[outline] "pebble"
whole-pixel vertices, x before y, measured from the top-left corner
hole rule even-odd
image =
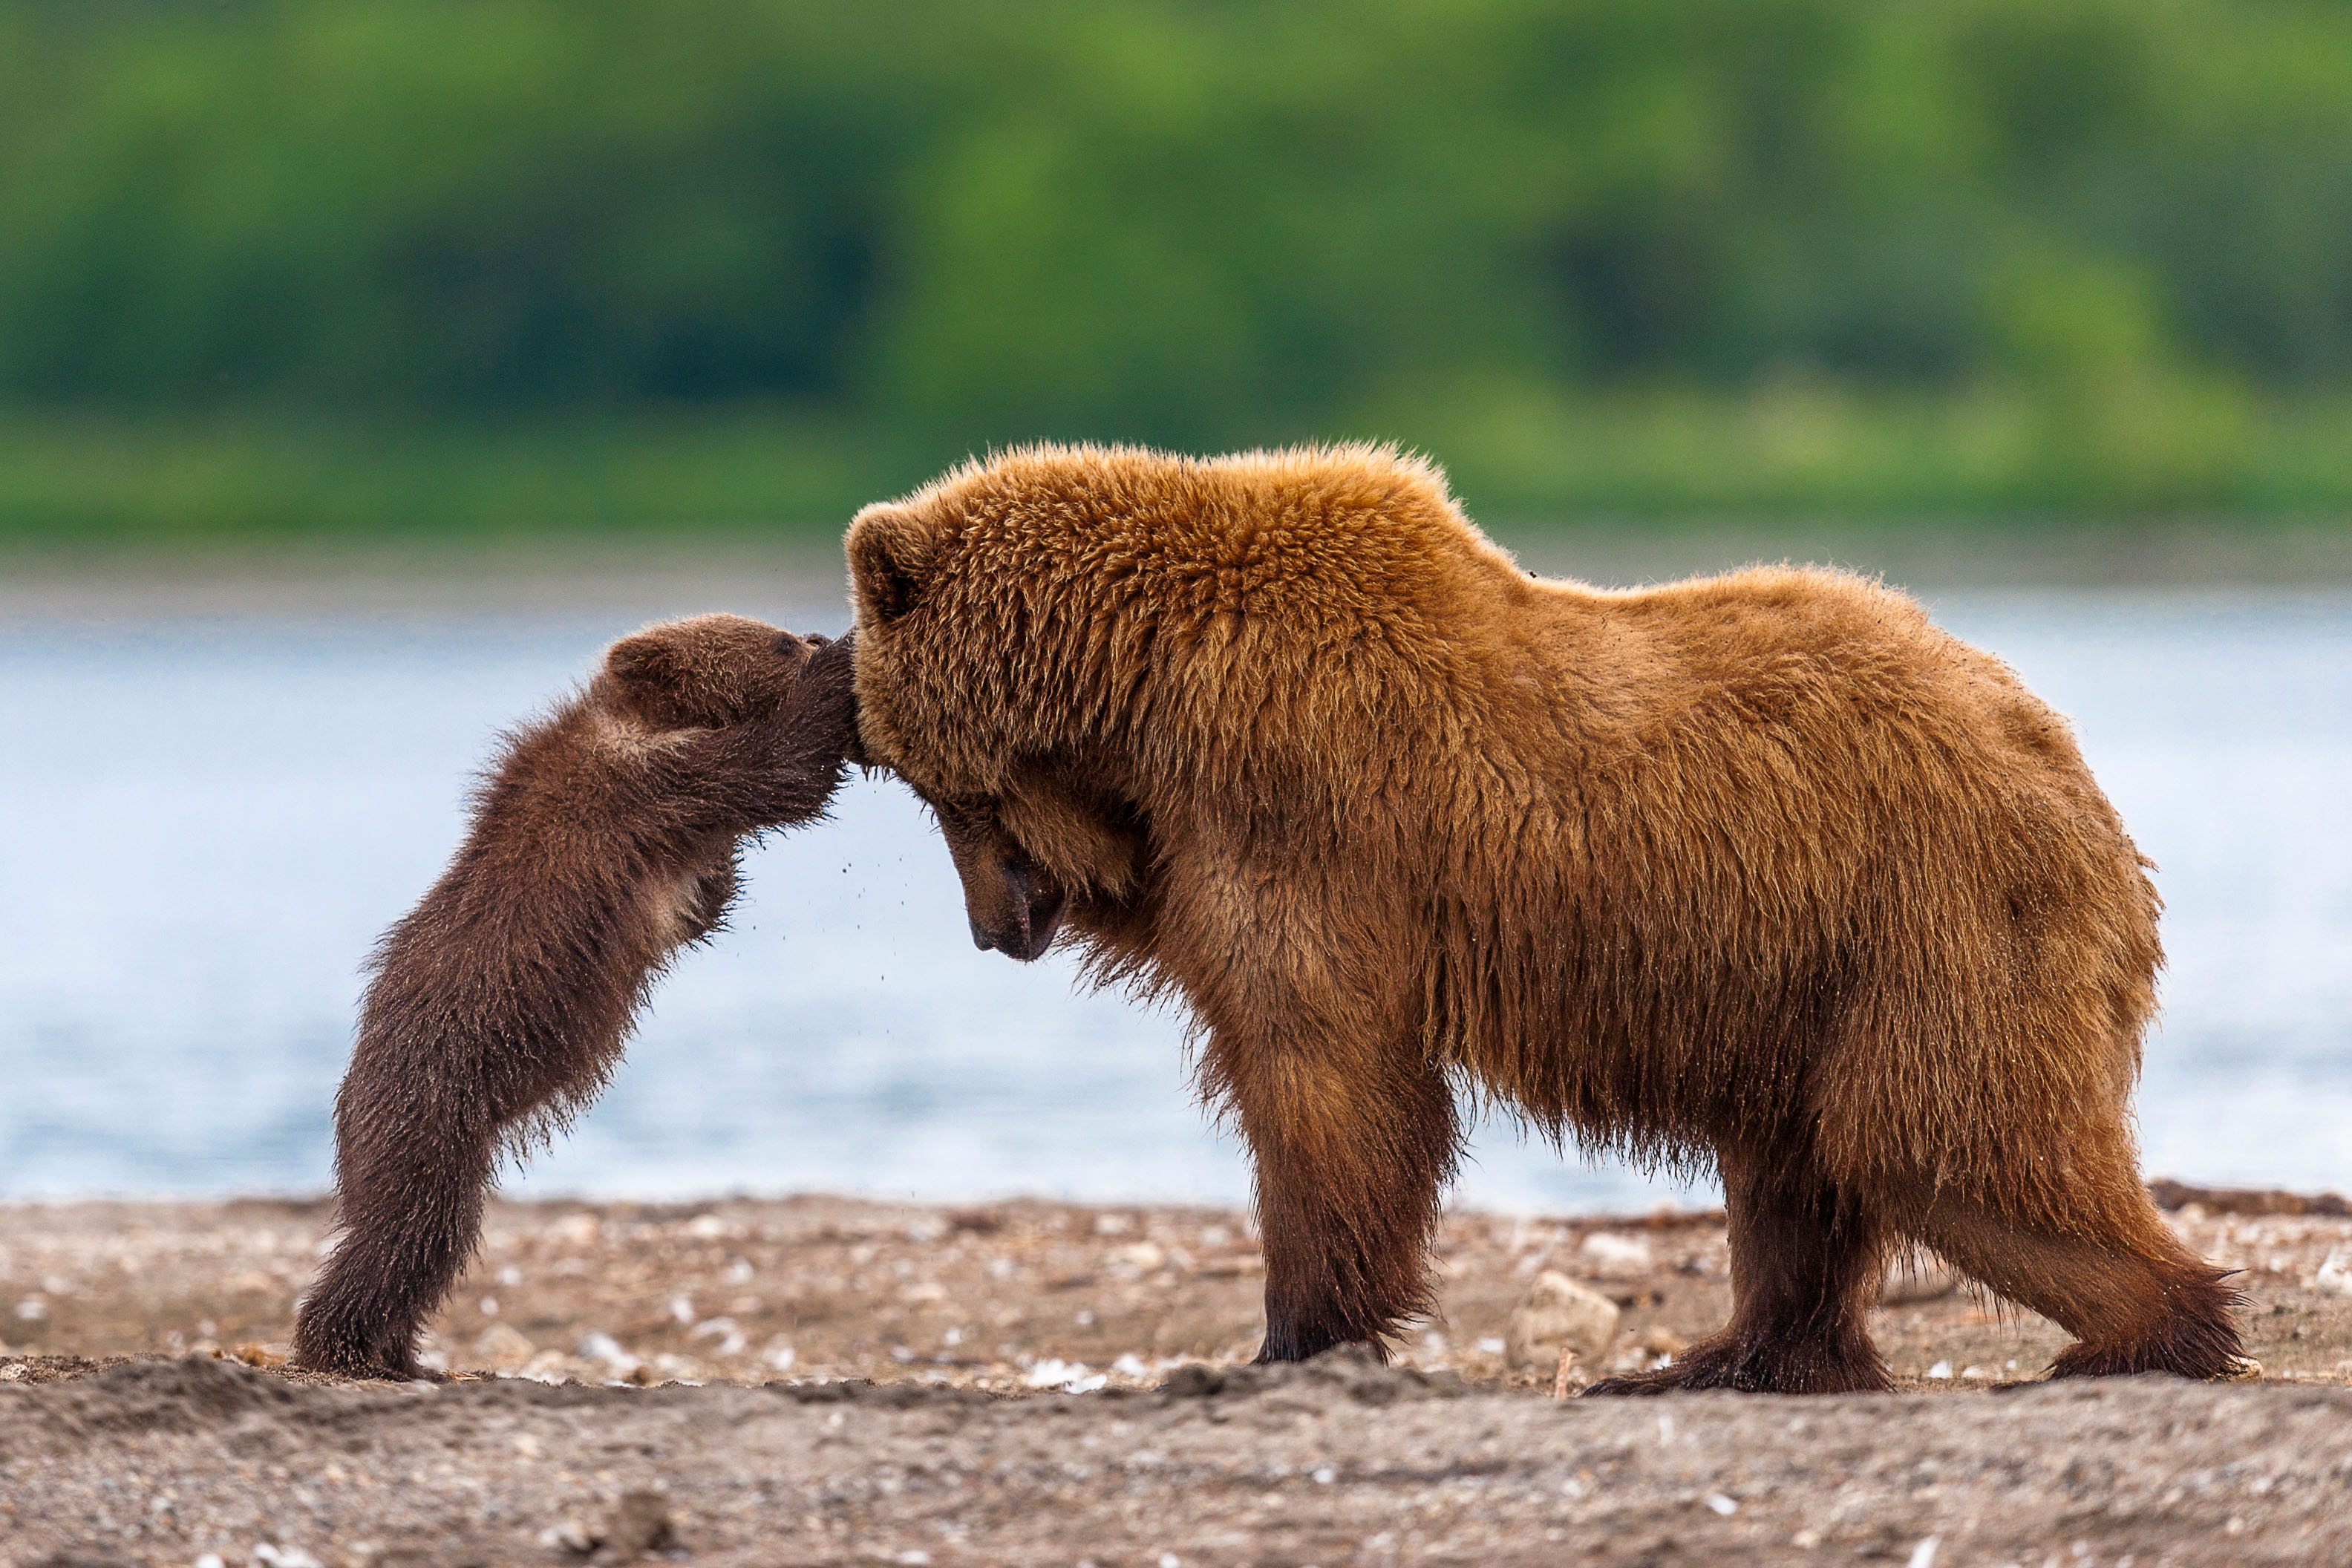
[[[1066,1363],[1058,1359],[1047,1359],[1034,1363],[1024,1374],[1025,1386],[1034,1389],[1054,1389],[1069,1393],[1085,1393],[1096,1391],[1107,1385],[1108,1375],[1091,1373],[1087,1365],[1082,1363]]]
[[[1615,1340],[1620,1314],[1614,1301],[1562,1273],[1549,1270],[1539,1273],[1527,1298],[1511,1315],[1504,1349],[1511,1366],[1549,1372],[1558,1367],[1563,1350],[1573,1351],[1586,1366],[1598,1365]]]
[[[639,1359],[629,1352],[609,1335],[601,1331],[592,1331],[582,1337],[574,1352],[584,1361],[601,1363],[616,1376],[626,1377],[642,1364]]]
[[[1938,1263],[1928,1263],[1915,1267],[1899,1262],[1888,1268],[1882,1285],[1880,1300],[1882,1305],[1909,1304],[1938,1300],[1952,1294],[1959,1285],[1958,1276],[1951,1269]]]
[[[624,1492],[606,1514],[599,1552],[607,1558],[623,1561],[669,1545],[675,1533],[665,1496],[650,1489]]]
[[[582,1213],[567,1215],[550,1227],[550,1234],[558,1240],[580,1247],[593,1246],[601,1239],[602,1228],[599,1219],[593,1215]]]
[[[1662,1325],[1654,1325],[1642,1337],[1638,1347],[1655,1356],[1669,1358],[1682,1354],[1688,1347],[1688,1342],[1683,1336]]]
[[[741,1354],[749,1344],[735,1318],[722,1316],[704,1320],[692,1330],[689,1338],[695,1340],[716,1338],[720,1342],[717,1348],[719,1354],[729,1356]]]
[[[1646,1272],[1653,1267],[1653,1251],[1647,1240],[1605,1232],[1595,1232],[1585,1237],[1580,1249],[1582,1256],[1597,1273],[1605,1278],[1629,1276]]]
[[[591,1529],[578,1520],[567,1517],[548,1527],[539,1534],[540,1544],[549,1549],[585,1556],[596,1549],[598,1542]]]
[[[1145,1273],[1156,1271],[1167,1262],[1167,1252],[1156,1243],[1147,1240],[1133,1243],[1117,1249],[1108,1256],[1108,1262],[1125,1265]]]
[[[325,1568],[319,1558],[299,1548],[280,1547],[269,1542],[256,1544],[252,1553],[252,1563],[261,1568]]]
[[[540,1352],[536,1344],[509,1325],[499,1323],[484,1331],[474,1342],[475,1353],[484,1366],[497,1370],[520,1370],[530,1364]]]

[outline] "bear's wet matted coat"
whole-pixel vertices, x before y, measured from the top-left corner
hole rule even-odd
[[[1719,1168],[1732,1219],[1732,1322],[1664,1371],[1601,1387],[1832,1391],[1884,1385],[1865,1321],[1888,1251],[1922,1244],[2076,1335],[2058,1372],[2228,1373],[2239,1352],[2227,1288],[2172,1237],[2138,1183],[2127,1108],[2161,952],[2147,869],[2059,719],[1996,660],[1937,630],[1909,598],[1847,574],[1766,568],[1630,593],[1531,579],[1465,519],[1433,468],[1380,448],[1307,448],[1197,461],[1130,449],[1032,447],[965,467],[902,501],[866,509],[850,530],[862,746],[934,805],[964,883],[976,941],[1030,959],[1066,924],[1102,975],[1181,994],[1203,1031],[1203,1087],[1251,1144],[1267,1264],[1265,1360],[1381,1337],[1429,1306],[1424,1248],[1460,1145],[1459,1092],[1490,1094],[1549,1133],[1682,1168]]]

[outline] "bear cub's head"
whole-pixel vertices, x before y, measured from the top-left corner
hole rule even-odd
[[[591,699],[601,708],[655,730],[719,728],[767,719],[780,712],[811,657],[829,640],[820,636],[802,637],[753,619],[727,614],[713,614],[656,625],[612,645],[591,688]]]

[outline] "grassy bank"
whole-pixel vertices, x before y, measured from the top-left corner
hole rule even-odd
[[[268,544],[271,542],[367,544],[472,540],[509,542],[540,536],[691,532],[757,523],[802,525],[814,540],[836,531],[859,503],[911,483],[924,472],[920,458],[872,435],[791,419],[734,414],[716,417],[571,422],[527,426],[310,424],[285,419],[158,422],[0,416],[0,542],[62,552]]]
[[[2188,518],[2227,531],[2352,534],[2352,403],[2270,406],[2177,385],[2126,386],[2062,406],[2027,396],[1866,397],[1836,386],[1789,380],[1738,398],[1671,391],[1580,400],[1509,386],[1459,388],[1442,418],[1364,416],[1339,432],[1400,439],[1440,458],[1475,515],[1507,540],[1542,524],[1648,531],[1663,522],[1779,526],[1796,519],[1868,533],[2160,532]],[[0,414],[0,546],[59,553],[475,542],[527,544],[538,539],[682,540],[752,529],[825,542],[864,500],[901,491],[962,457],[961,446],[768,409],[522,425],[306,423],[293,418],[144,421]]]

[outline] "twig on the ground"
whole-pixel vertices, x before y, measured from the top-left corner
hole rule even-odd
[[[1563,1347],[1559,1357],[1550,1395],[1554,1400],[1564,1400],[1569,1396],[1570,1374],[1577,1359],[1577,1354],[1573,1348]]]

